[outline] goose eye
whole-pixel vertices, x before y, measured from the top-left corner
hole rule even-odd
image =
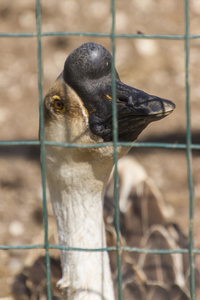
[[[55,95],[54,97],[53,95],[53,105],[56,111],[60,113],[64,113],[65,111],[65,107],[63,102],[59,96]]]

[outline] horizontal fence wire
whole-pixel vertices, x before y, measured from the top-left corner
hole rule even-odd
[[[173,149],[186,150],[187,148],[187,144],[168,143],[144,142],[117,142],[117,146],[129,147],[142,148],[157,148],[170,149],[175,150]],[[63,143],[48,141],[44,141],[44,145],[55,146],[63,147],[76,148],[97,148],[104,147],[113,146],[113,143],[111,142],[92,144],[85,144],[67,143]],[[26,141],[18,140],[20,141],[14,140],[16,141],[0,141],[0,146],[20,146],[41,145],[41,142],[37,140],[30,141],[24,140]],[[190,146],[191,150],[200,150],[200,144],[191,144]]]
[[[177,254],[175,253],[184,254],[189,253],[190,249],[175,249],[171,250],[167,249],[154,249],[140,248],[128,247],[120,246],[121,250],[128,252],[139,253],[144,253],[165,254]],[[108,251],[116,251],[117,247],[115,246],[103,248],[81,248],[62,246],[60,245],[48,244],[49,249],[56,249],[65,250],[80,251],[87,252],[87,251],[91,252]],[[40,244],[36,245],[30,244],[32,245],[18,245],[14,246],[6,245],[0,245],[0,250],[15,250],[38,249],[45,248],[45,244]],[[200,249],[195,249],[194,247],[193,252],[195,254],[200,254]]]
[[[191,299],[195,300],[195,287],[194,264],[194,254],[200,254],[200,249],[194,249],[194,242],[193,222],[194,214],[194,199],[193,186],[192,163],[192,150],[200,150],[200,144],[192,144],[191,137],[191,127],[189,81],[189,44],[191,39],[199,39],[200,35],[190,35],[189,30],[189,0],[185,0],[185,35],[179,35],[129,34],[119,34],[115,33],[115,1],[111,0],[111,6],[112,24],[111,33],[85,32],[41,32],[41,0],[36,0],[37,4],[36,10],[37,12],[37,32],[29,33],[0,33],[0,38],[36,38],[38,47],[38,77],[40,112],[40,140],[25,141],[21,140],[11,141],[0,141],[0,146],[23,146],[36,145],[40,147],[41,151],[42,176],[43,194],[43,213],[44,221],[45,243],[36,245],[19,245],[15,246],[5,245],[0,245],[0,250],[21,249],[36,249],[40,248],[45,249],[46,256],[47,280],[47,290],[48,300],[52,300],[51,291],[50,264],[50,258],[49,249],[59,249],[79,251],[117,251],[119,276],[118,278],[119,288],[119,299],[123,300],[122,287],[121,260],[121,251],[161,254],[182,253],[188,253],[190,258],[190,271]],[[48,221],[46,197],[46,184],[45,161],[45,146],[73,147],[86,148],[92,148],[114,146],[115,180],[115,198],[116,208],[118,208],[119,201],[118,188],[117,157],[117,147],[122,146],[148,148],[157,148],[186,150],[187,155],[188,177],[190,196],[190,213],[189,211],[190,225],[189,231],[190,239],[189,249],[183,249],[165,250],[167,249],[156,250],[121,246],[120,241],[119,209],[116,209],[115,221],[117,238],[117,245],[112,247],[93,249],[75,248],[49,244],[48,237]],[[42,48],[41,41],[43,37],[51,37],[53,36],[78,36],[99,37],[110,38],[112,46],[112,78],[113,112],[113,135],[114,139],[113,143],[102,143],[89,145],[65,143],[57,143],[45,140],[44,135],[43,101],[42,58]],[[172,143],[132,143],[118,142],[118,137],[116,102],[115,75],[115,41],[117,38],[134,39],[156,39],[185,40],[185,67],[186,97],[187,119],[187,138],[186,143],[182,144]]]
[[[117,33],[113,34],[114,38],[122,38],[129,39],[127,38],[144,39],[162,39],[183,40],[185,39],[185,35],[163,35],[155,34],[157,35],[149,34],[118,34]],[[40,32],[40,37],[69,36],[81,36],[111,38],[112,36],[112,35],[108,33],[104,33],[86,32],[44,32]],[[0,33],[0,37],[10,38],[11,37],[15,38],[24,37],[28,38],[33,37],[38,37],[37,33]],[[188,35],[188,39],[199,39],[200,35]]]

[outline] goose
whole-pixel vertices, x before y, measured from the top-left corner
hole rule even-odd
[[[88,42],[82,45],[69,54],[65,62],[63,70],[44,98],[45,140],[54,142],[63,143],[94,144],[113,141],[112,122],[112,82],[111,71],[112,57],[109,51],[102,45]],[[113,164],[113,147],[109,146],[97,148],[79,148],[63,147],[56,145],[48,145],[45,150],[46,158],[46,171],[49,190],[57,226],[60,245],[74,248],[91,249],[100,249],[106,247],[105,225],[103,219],[103,192]],[[115,297],[108,255],[107,251],[95,251],[61,250],[62,277],[58,282],[58,287],[64,291],[65,299],[88,300],[114,300]],[[153,96],[125,84],[120,80],[117,70],[115,74],[117,105],[118,127],[118,141],[131,142],[136,140],[139,135],[151,122],[159,120],[167,116],[176,108],[172,101]],[[118,147],[118,157],[122,156],[128,151],[128,147]]]

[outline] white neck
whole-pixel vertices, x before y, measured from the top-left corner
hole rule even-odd
[[[105,182],[112,164],[105,171],[105,165],[102,163],[94,167],[95,162],[91,163],[82,161],[78,161],[70,159],[70,154],[66,160],[67,155],[66,150],[60,150],[60,155],[53,155],[51,148],[47,154],[47,175],[50,193],[51,198],[57,223],[60,245],[78,248],[105,248],[106,244],[105,231],[103,219],[103,205],[102,198],[103,184],[101,176],[97,175],[103,173]],[[62,278],[58,283],[60,287],[66,289],[66,299],[86,300],[114,300],[113,284],[111,278],[108,254],[106,251],[95,251],[91,252],[85,251],[72,251],[62,250],[61,258],[63,274]],[[53,158],[59,157],[59,161]],[[98,173],[98,167],[100,168]]]

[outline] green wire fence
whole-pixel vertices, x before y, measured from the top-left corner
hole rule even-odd
[[[45,243],[38,245],[28,245],[16,246],[0,245],[0,250],[17,249],[31,249],[44,248],[46,253],[47,294],[49,300],[51,300],[50,258],[49,249],[61,249],[81,251],[117,251],[119,278],[118,276],[119,290],[119,299],[123,300],[122,285],[121,258],[121,251],[164,254],[177,253],[188,253],[190,258],[190,273],[191,299],[195,300],[195,283],[194,260],[194,254],[200,254],[200,249],[194,249],[193,230],[194,206],[192,163],[192,150],[200,150],[200,144],[192,144],[191,137],[190,99],[189,64],[189,44],[191,39],[199,39],[200,35],[190,35],[189,30],[189,0],[185,0],[185,35],[156,35],[134,34],[115,34],[115,0],[111,0],[111,6],[112,24],[110,34],[82,32],[51,32],[47,33],[41,32],[41,0],[36,0],[37,20],[37,32],[33,33],[0,33],[0,37],[21,37],[25,38],[30,37],[37,37],[38,53],[38,76],[39,96],[40,118],[40,141],[0,141],[0,146],[33,145],[40,145],[41,151],[42,176],[43,194],[43,210],[45,239]],[[190,196],[190,225],[189,236],[190,240],[189,249],[165,250],[152,250],[126,247],[122,247],[120,243],[119,210],[116,208],[115,222],[116,226],[117,240],[116,246],[100,249],[85,249],[75,248],[53,245],[49,244],[48,237],[48,221],[47,214],[46,191],[45,156],[45,145],[56,145],[63,147],[80,147],[85,148],[104,147],[112,144],[114,148],[114,162],[116,167],[117,161],[117,146],[145,147],[154,148],[181,149],[185,149],[187,154],[188,177]],[[112,46],[112,77],[113,111],[113,135],[114,139],[113,143],[104,143],[92,145],[86,145],[74,144],[47,142],[44,138],[43,100],[42,69],[42,48],[41,41],[44,36],[78,36],[99,37],[110,38]],[[116,100],[115,77],[115,40],[118,38],[133,39],[158,39],[185,40],[185,75],[186,97],[187,121],[187,137],[186,144],[154,143],[130,143],[118,142],[118,137]],[[115,195],[116,207],[118,207],[118,190],[117,186],[118,180],[117,168],[115,168]]]

